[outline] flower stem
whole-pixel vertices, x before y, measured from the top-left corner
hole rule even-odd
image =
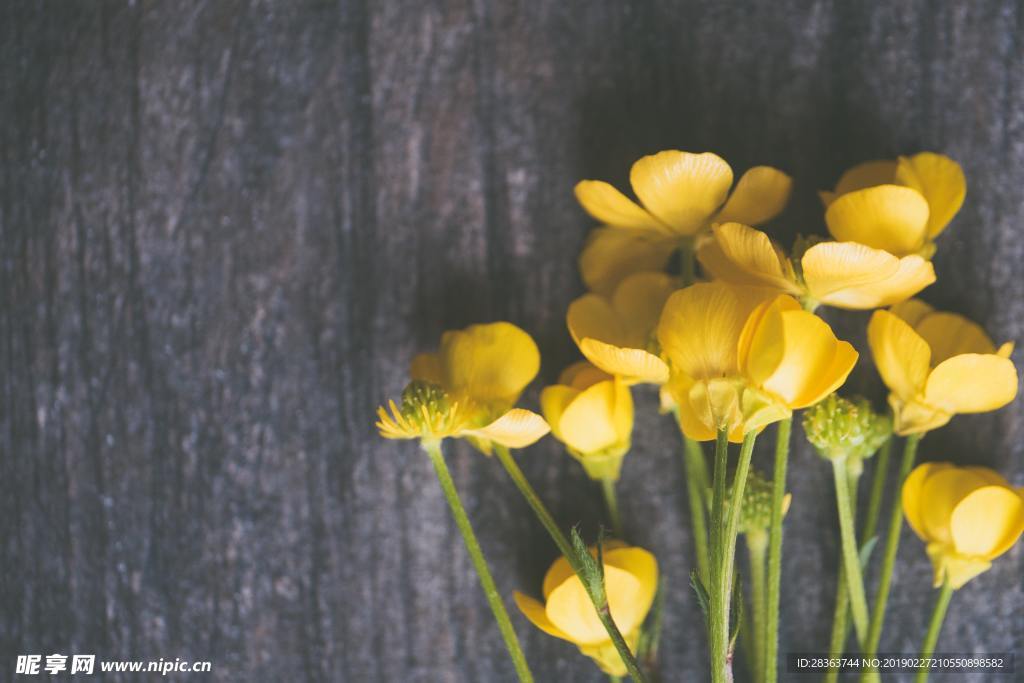
[[[532,683],[533,678],[503,602],[497,589],[475,534],[460,499],[449,471],[446,465],[439,441],[423,441],[423,448],[428,453],[457,526],[461,534],[509,653],[520,681],[526,683]]]
[[[933,655],[937,641],[953,591],[951,584],[947,578],[940,589],[931,617],[926,635],[923,642],[920,655],[921,659],[929,659]],[[920,668],[915,679],[916,683],[925,683],[929,675],[929,668]]]
[[[768,575],[766,609],[767,617],[765,633],[763,682],[768,683],[775,683],[777,679],[778,639],[781,572],[783,502],[785,494],[785,482],[789,451],[792,418],[788,418],[778,423],[773,482],[771,525],[769,535]]]
[[[860,543],[865,543],[875,536],[881,509],[881,504],[888,472],[894,437],[890,436],[881,447],[875,458],[872,486],[869,497],[867,510],[864,521],[864,527],[860,539]]]
[[[849,626],[849,616],[850,594],[847,587],[846,569],[840,552],[840,560],[836,588],[835,606],[830,640],[829,659],[837,659],[843,654]],[[856,515],[858,486],[860,475],[851,473],[848,479],[851,503],[854,518]],[[838,668],[830,668],[826,675],[824,683],[835,683],[838,679]]]
[[[768,543],[768,535],[763,531],[747,532],[746,539],[750,569],[752,614],[752,653],[753,662],[752,671],[758,676],[764,668],[764,637],[766,622],[765,588],[766,574],[766,563]]]
[[[708,619],[711,679],[713,683],[726,683],[729,679],[727,672],[727,651],[729,630],[728,619],[728,607],[725,602],[728,589],[723,590],[721,586],[725,565],[724,557],[725,549],[725,507],[726,473],[728,461],[728,430],[724,428],[718,431],[716,440],[714,464],[712,474],[713,482],[710,537],[711,541],[711,569],[710,584],[706,586],[709,592],[710,612]]]
[[[623,529],[615,488],[615,481],[609,477],[601,478],[601,485],[605,503],[615,536],[620,539],[624,539]]]
[[[601,600],[590,591],[587,582],[583,580],[581,564],[572,546],[515,461],[507,447],[495,443],[495,452],[499,460],[559,549],[581,581],[591,600],[599,617],[631,677],[635,683],[647,683],[624,638],[611,617],[607,599]]]
[[[854,625],[858,640],[863,647],[867,635],[868,623],[868,609],[858,551],[854,517],[854,511],[850,493],[850,482],[845,458],[832,460],[837,506],[840,524],[843,565]]]
[[[877,653],[881,635],[895,561],[899,545],[902,520],[901,488],[914,463],[918,444],[923,434],[911,434],[906,439],[899,471],[898,486],[890,506],[886,542],[876,596],[872,608],[871,619],[867,638],[863,648],[863,655],[872,659]],[[867,671],[861,677],[862,681],[878,680],[877,672]]]
[[[706,498],[709,485],[706,460],[700,443],[684,435],[684,449],[683,458],[688,500],[698,575],[701,581],[707,586],[709,578],[709,557],[706,515]],[[678,421],[678,409],[676,415]]]

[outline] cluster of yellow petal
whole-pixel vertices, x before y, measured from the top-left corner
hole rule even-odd
[[[623,676],[628,672],[597,614],[581,582],[564,557],[560,557],[551,565],[544,578],[542,588],[543,602],[519,592],[513,594],[517,606],[532,623],[550,635],[574,643],[586,655],[592,658],[602,670],[613,676]],[[658,565],[654,556],[646,550],[613,540],[605,543],[602,550],[607,597],[612,618],[632,650],[636,651],[641,627],[652,605],[658,584]],[[591,553],[596,556],[596,549],[591,547]]]
[[[859,357],[851,344],[837,339],[826,322],[804,310],[794,298],[770,290],[717,283],[698,283],[675,293],[667,300],[656,334],[673,373],[668,388],[679,407],[681,424],[686,435],[697,440],[712,440],[719,429],[728,428],[731,440],[740,441],[745,433],[790,416],[792,410],[812,405],[833,392],[845,381]]]
[[[752,225],[762,224],[781,212],[789,198],[792,182],[789,176],[774,168],[761,166],[750,169],[742,176],[731,193],[733,170],[722,158],[714,154],[670,150],[643,157],[632,165],[629,182],[640,203],[633,201],[607,182],[587,179],[578,183],[575,190],[578,201],[589,214],[603,224],[592,233],[580,257],[579,266],[584,281],[592,291],[608,295],[622,279],[634,272],[663,269],[676,249],[690,243],[714,223],[737,221]]]
[[[613,376],[584,361],[572,365],[563,371],[558,384],[546,387],[541,394],[541,406],[544,417],[551,426],[552,434],[567,446],[568,451],[581,462],[590,477],[597,480],[608,479],[616,481],[619,477],[623,457],[629,451],[634,419],[633,401],[629,388],[622,379]]]
[[[434,388],[426,392],[406,392],[401,410],[391,401],[391,416],[382,408],[378,410],[378,429],[384,438],[418,439],[467,438],[485,453],[490,453],[493,442],[513,448],[521,448],[536,441],[550,431],[547,423],[537,414],[527,410],[513,408],[523,390],[534,378],[539,370],[540,354],[535,342],[525,331],[507,322],[470,325],[466,329],[444,332],[438,353],[420,354],[413,359],[411,370],[413,385],[419,383]]]
[[[998,349],[978,325],[957,314],[936,311],[920,300],[911,300],[886,310],[876,311],[868,324],[868,340],[876,366],[890,392],[889,401],[894,413],[895,431],[901,435],[925,432],[946,424],[954,414],[987,412],[1003,407],[1013,400],[1018,390],[1017,370],[1009,358],[1014,346],[1008,341]]]
[[[995,471],[982,467],[959,467],[946,463],[926,463],[915,468],[906,479],[902,489],[902,507],[909,524],[925,543],[934,568],[934,585],[938,587],[948,580],[954,589],[958,589],[968,581],[989,568],[993,560],[1011,548],[1024,531],[1024,496]]]

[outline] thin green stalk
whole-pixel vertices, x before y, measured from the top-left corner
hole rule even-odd
[[[851,498],[846,459],[832,459],[837,506],[840,524],[843,564],[845,571],[846,587],[849,593],[851,611],[858,640],[862,647],[865,642],[868,626],[868,610],[857,544],[853,507]]]
[[[757,436],[757,431],[751,431],[745,435],[741,448],[731,491],[730,506],[726,519],[727,523],[725,538],[726,542],[725,567],[723,574],[723,587],[727,591],[726,606],[728,610],[735,565],[735,551],[738,535],[739,522],[742,510],[743,497],[750,466],[754,444]]]
[[[752,653],[753,663],[752,670],[757,676],[764,668],[764,637],[766,622],[765,586],[766,578],[766,563],[768,544],[768,535],[763,531],[747,532],[746,539],[750,569],[752,613]]]
[[[728,461],[728,429],[720,429],[717,434],[714,465],[712,473],[713,484],[710,533],[711,545],[711,582],[707,586],[710,602],[710,612],[708,619],[711,679],[713,683],[725,683],[729,680],[728,671],[727,652],[729,633],[727,597],[731,587],[721,588],[725,565],[725,506],[726,472]]]
[[[930,659],[934,653],[937,641],[953,591],[951,584],[947,578],[940,589],[931,617],[928,629],[922,645],[920,659]],[[929,668],[920,668],[915,679],[916,683],[926,683],[929,676]]]
[[[923,434],[912,434],[906,438],[902,460],[900,464],[898,486],[890,506],[886,542],[876,596],[872,608],[870,624],[866,641],[863,648],[864,655],[872,659],[877,653],[880,640],[896,557],[900,540],[902,520],[901,488],[914,463],[918,444]],[[862,676],[862,681],[878,680],[877,672],[867,671]]]
[[[708,535],[706,517],[706,498],[709,485],[707,467],[703,450],[700,443],[684,435],[684,467],[691,524],[694,542],[698,575],[705,587],[709,580],[709,562]],[[678,409],[675,414],[678,420]]]
[[[615,536],[620,539],[624,539],[623,527],[621,520],[615,488],[615,481],[607,477],[600,480],[605,503]]]
[[[507,448],[496,444],[495,452],[499,460],[515,484],[574,571],[580,578],[597,612],[598,616],[627,668],[628,672],[635,683],[646,683],[646,680],[620,631],[612,619],[606,599],[602,601],[590,591],[587,582],[582,580],[582,569],[574,549],[523,473]]]
[[[621,683],[622,679],[620,676],[617,676],[609,674],[608,676],[609,680],[610,683]]]
[[[844,653],[849,624],[849,592],[847,588],[847,582],[845,566],[840,552],[839,570],[837,579],[835,603],[829,650],[829,659],[836,659]],[[850,495],[854,516],[856,516],[858,493],[858,486],[860,475],[851,473],[848,479]],[[832,668],[826,673],[825,683],[835,683],[838,679],[838,668]]]
[[[773,683],[777,682],[778,642],[781,569],[783,501],[785,494],[785,483],[788,460],[792,418],[778,422],[777,437],[773,478],[772,511],[769,541],[768,574],[766,609],[767,617],[765,633],[765,661],[762,680],[766,683]]]
[[[890,459],[894,437],[890,436],[881,447],[875,458],[872,486],[869,496],[868,506],[864,521],[864,527],[860,539],[861,544],[868,542],[876,533],[881,508],[881,504],[888,472]]]
[[[533,683],[533,678],[507,612],[488,567],[487,563],[460,499],[442,453],[440,441],[423,441],[423,448],[428,453],[457,526],[461,534],[507,648],[512,659],[519,680],[524,683]]]

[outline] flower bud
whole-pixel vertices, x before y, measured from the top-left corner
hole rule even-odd
[[[747,534],[767,531],[771,524],[773,489],[773,482],[754,469],[750,469],[744,489],[741,511],[738,527],[739,533]],[[787,513],[791,500],[791,494],[786,494],[783,500],[783,514]]]
[[[892,423],[888,416],[875,412],[869,401],[860,397],[848,400],[833,394],[804,412],[803,423],[806,436],[823,458],[831,460],[845,458],[856,460],[871,457],[892,433]]]

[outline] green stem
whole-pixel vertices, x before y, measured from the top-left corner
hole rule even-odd
[[[709,486],[706,459],[700,443],[684,435],[684,467],[690,516],[695,549],[697,569],[700,580],[707,586],[709,578],[709,557],[706,515],[706,497]],[[676,415],[678,420],[678,409]]]
[[[902,514],[901,493],[902,485],[912,468],[916,457],[917,446],[923,434],[911,434],[906,438],[902,460],[900,464],[898,486],[890,506],[886,542],[876,596],[872,607],[871,620],[866,641],[863,648],[864,655],[872,659],[877,653],[881,635],[895,561],[898,549],[902,524]],[[878,680],[877,672],[868,671],[863,674],[861,680],[866,681]]]
[[[735,551],[738,535],[739,522],[742,511],[743,497],[754,445],[757,435],[756,430],[746,433],[742,444],[732,487],[730,501],[731,505],[726,519],[727,523],[725,538],[726,542],[725,569],[721,578],[723,588],[726,592],[726,608],[729,609],[729,599],[732,593],[733,579],[735,564]]]
[[[857,544],[853,506],[850,493],[850,486],[846,458],[832,460],[837,506],[840,524],[843,565],[854,625],[858,640],[863,648],[868,628],[868,610]]]
[[[601,478],[601,485],[605,503],[615,536],[620,539],[624,539],[624,535],[615,488],[615,481],[609,477]]]
[[[881,504],[888,472],[893,440],[891,435],[881,447],[875,459],[871,490],[862,534],[860,538],[861,543],[865,543],[875,536],[881,508]]]
[[[440,441],[424,441],[422,445],[430,458],[457,526],[461,534],[509,653],[520,681],[526,683],[532,683],[533,678],[507,612],[488,567],[487,563],[460,499],[442,453]]]
[[[752,642],[753,672],[758,676],[764,668],[764,637],[766,621],[765,588],[768,535],[763,531],[747,532],[746,537],[750,569],[753,635]]]
[[[849,624],[849,592],[847,588],[847,582],[845,564],[842,560],[842,552],[840,555],[839,570],[837,580],[834,614],[830,640],[829,659],[836,659],[844,653]],[[849,477],[849,488],[852,507],[856,517],[858,486],[860,475],[851,473]],[[838,668],[832,668],[826,673],[825,683],[835,683],[838,679]]]
[[[710,610],[708,621],[709,634],[711,679],[713,683],[724,683],[728,682],[727,650],[729,633],[727,596],[730,586],[723,590],[721,586],[725,565],[725,505],[726,473],[728,461],[728,430],[723,428],[718,431],[716,441],[714,466],[712,473],[713,483],[710,536],[711,540],[711,582],[707,587],[709,592]]]
[[[767,615],[764,650],[765,660],[762,680],[766,683],[776,683],[777,677],[779,615],[781,570],[783,501],[785,496],[785,483],[792,423],[792,417],[778,423],[773,482],[771,525],[769,535],[768,575],[766,609]]]
[[[611,616],[607,600],[599,600],[590,590],[586,581],[582,579],[581,566],[572,546],[515,461],[507,447],[495,444],[495,452],[499,460],[559,549],[581,581],[590,598],[601,621],[624,663],[634,683],[647,683],[629,647]]]
[[[931,617],[926,635],[923,642],[920,655],[921,659],[928,659],[933,655],[937,641],[953,591],[951,584],[947,578],[940,589]],[[925,683],[929,675],[929,668],[920,668],[915,679],[916,683]]]

